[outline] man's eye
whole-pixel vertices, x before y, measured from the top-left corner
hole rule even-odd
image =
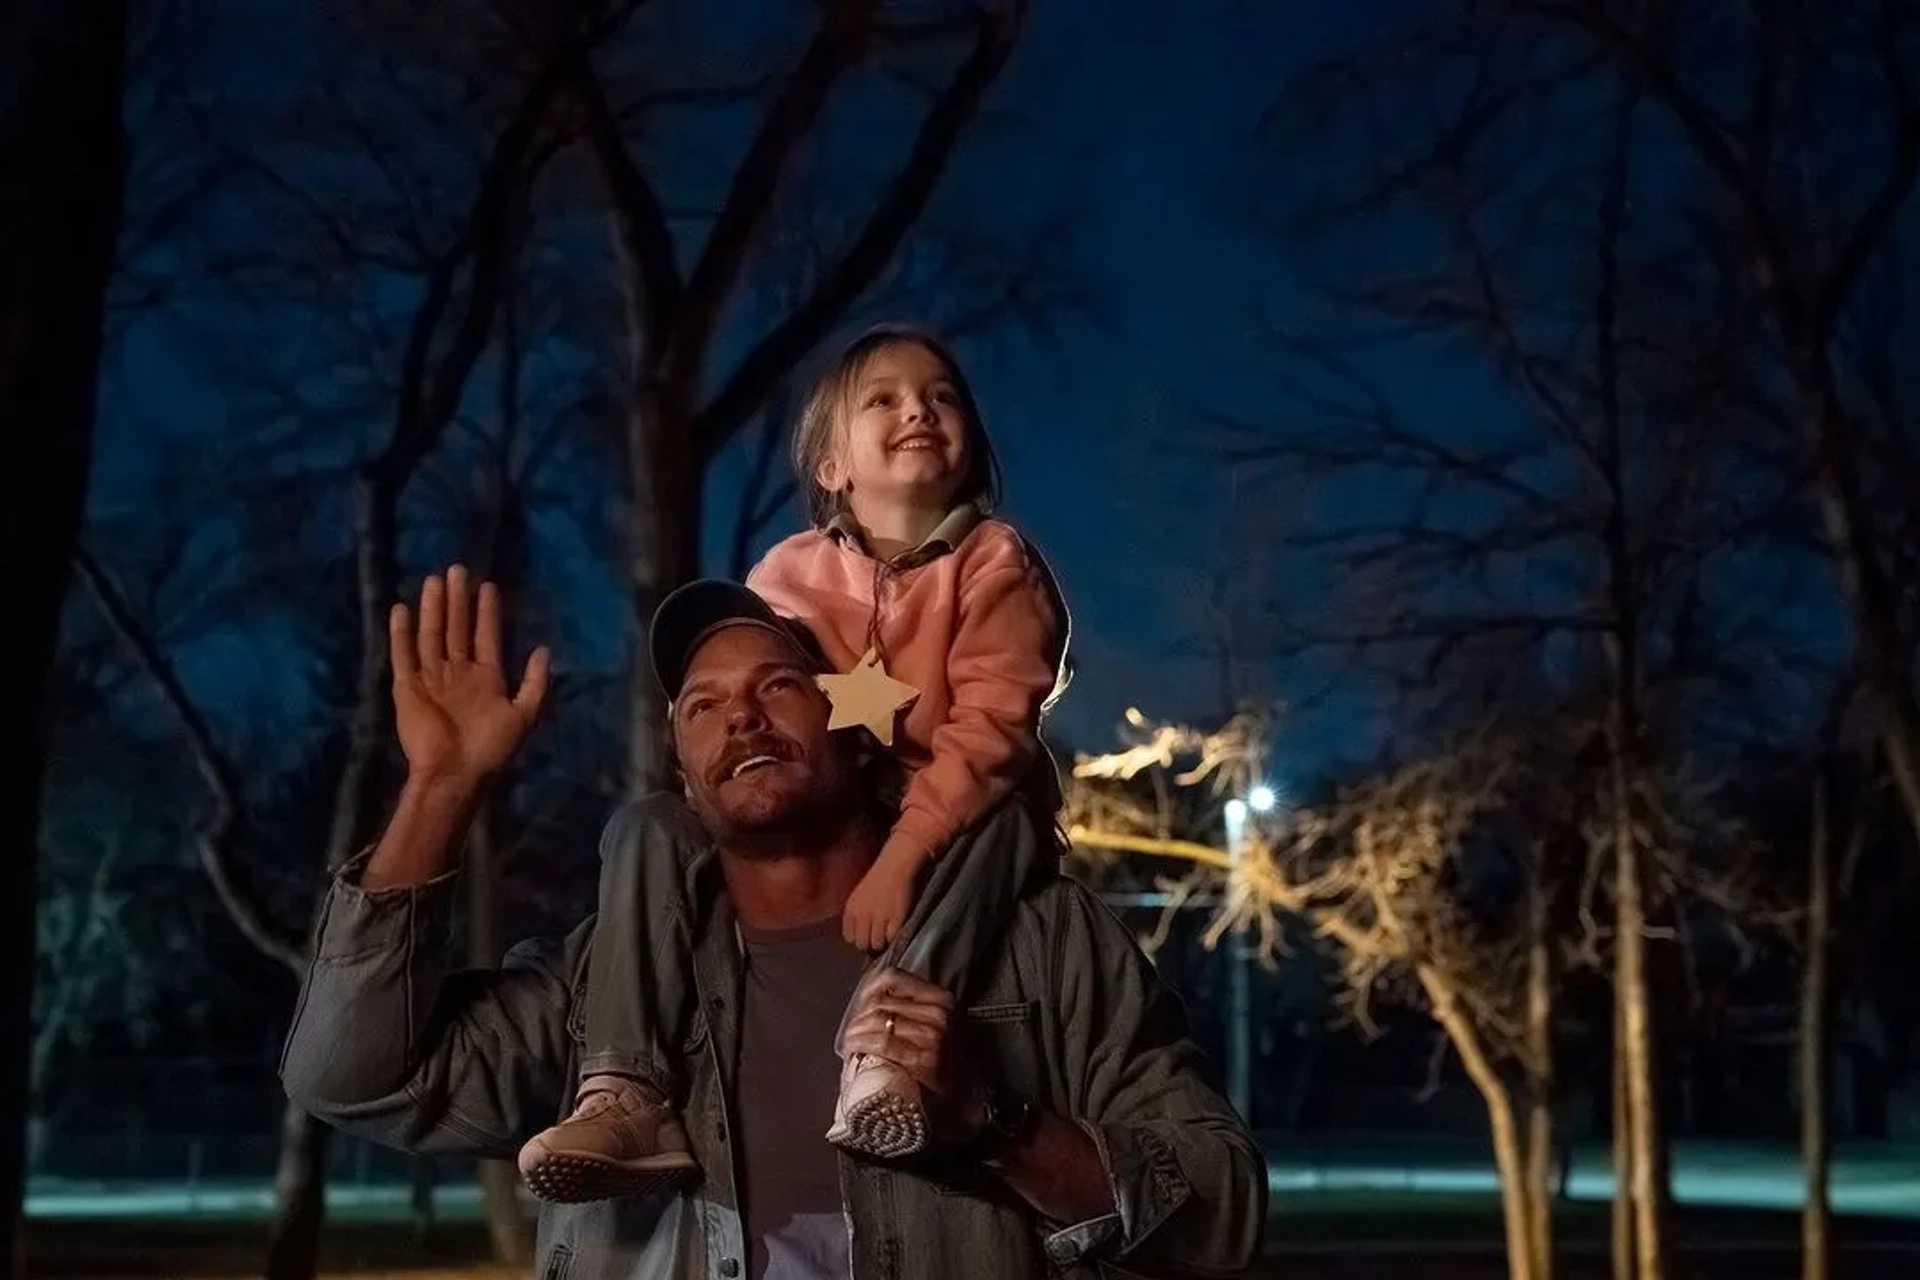
[[[765,686],[769,692],[785,692],[795,690],[801,685],[797,677],[790,675],[780,675],[770,678]]]
[[[708,700],[700,700],[683,707],[683,718],[688,721],[696,719],[712,708],[712,703]]]

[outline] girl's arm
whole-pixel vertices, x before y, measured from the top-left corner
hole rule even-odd
[[[944,850],[954,837],[1024,782],[1040,751],[1038,724],[1045,703],[1054,690],[1066,642],[1067,617],[1049,572],[1013,535],[962,571],[958,624],[948,659],[951,702],[947,718],[930,736],[930,762],[915,774],[905,792],[900,816],[881,856],[920,860]]]

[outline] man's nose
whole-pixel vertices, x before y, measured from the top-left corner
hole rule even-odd
[[[727,709],[727,728],[731,734],[763,728],[766,723],[764,712],[757,697],[750,693],[743,693],[730,699]]]

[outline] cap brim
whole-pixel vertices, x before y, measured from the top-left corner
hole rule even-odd
[[[780,617],[757,593],[738,583],[720,579],[703,579],[686,584],[670,593],[656,609],[649,633],[650,656],[655,675],[670,701],[678,696],[691,659],[701,644],[717,630],[733,625],[758,625],[788,640],[810,665],[817,660],[795,632],[794,624]]]

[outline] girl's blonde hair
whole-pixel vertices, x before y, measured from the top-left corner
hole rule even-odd
[[[807,519],[814,528],[823,528],[849,509],[844,490],[828,490],[819,484],[818,473],[837,443],[839,426],[857,384],[870,361],[889,347],[906,344],[921,346],[944,365],[959,399],[967,445],[968,469],[953,497],[956,505],[970,501],[989,513],[1000,501],[1001,479],[997,458],[988,439],[973,390],[945,342],[925,330],[899,325],[882,325],[869,330],[847,345],[816,380],[794,428],[791,457],[798,484],[805,495]]]

